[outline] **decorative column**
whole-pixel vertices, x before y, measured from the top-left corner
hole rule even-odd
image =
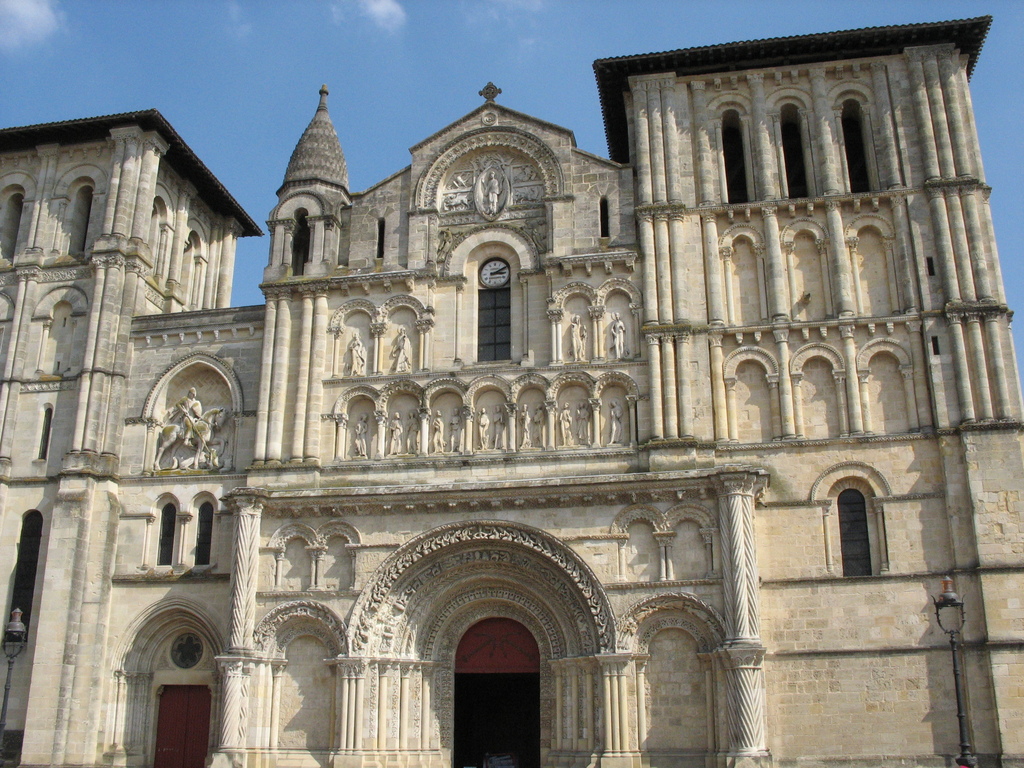
[[[925,170],[925,180],[938,178],[940,174],[934,129],[933,128],[920,52],[915,49],[909,49],[905,51],[910,85],[910,89],[919,131],[919,142],[922,150]]]
[[[865,315],[863,296],[863,289],[859,265],[859,256],[857,249],[859,242],[859,237],[849,237],[845,239],[846,246],[851,262],[851,272],[854,295],[854,313],[859,316]]]
[[[772,144],[767,115],[763,72],[747,73],[746,78],[751,94],[753,125],[753,133],[755,188],[755,199],[776,199],[779,195],[775,180]]]
[[[148,239],[157,176],[160,159],[169,146],[158,134],[148,134],[142,143],[140,167],[140,174],[136,197],[133,207],[133,220],[131,230],[131,237],[140,240]],[[156,244],[150,244],[152,249]]]
[[[328,307],[326,291],[321,288],[316,291],[314,299],[314,310],[311,347],[311,356],[308,374],[308,388],[306,426],[302,457],[307,462],[319,462],[323,403],[323,379],[327,350],[327,338]]]
[[[1014,415],[1013,399],[1010,394],[1002,345],[1003,332],[1002,327],[1002,315],[989,313],[984,316],[985,334],[988,345],[988,355],[991,361],[996,397],[995,408],[996,416],[1001,419],[1012,419]]]
[[[690,81],[689,86],[692,91],[694,119],[696,127],[697,163],[701,205],[714,205],[718,200],[715,187],[715,172],[714,161],[711,143],[711,135],[714,129],[710,123],[707,114],[707,99],[704,81]]]
[[[588,314],[591,321],[593,332],[593,343],[592,362],[602,362],[606,359],[607,343],[604,319],[605,313],[605,307],[600,305],[588,307]]]
[[[284,407],[287,389],[291,327],[290,299],[285,295],[281,295],[277,300],[276,327],[274,342],[268,420],[269,421],[266,457],[267,461],[281,461],[283,454]]]
[[[966,313],[967,326],[971,352],[971,367],[975,377],[978,414],[978,419],[989,420],[993,418],[993,408],[989,376],[981,325],[981,315],[976,312]]]
[[[779,375],[779,389],[782,435],[784,437],[792,437],[796,435],[794,412],[794,401],[790,375],[790,351],[788,341],[789,330],[780,328],[772,331],[776,342],[780,370]]]
[[[704,212],[701,216],[704,238],[704,266],[707,291],[707,311],[709,323],[722,322],[726,320],[725,308],[723,301],[723,275],[719,251],[717,219],[717,214]],[[730,273],[726,273],[727,281]]]
[[[910,335],[910,347],[912,359],[914,388],[917,405],[917,419],[920,427],[929,427],[933,424],[927,379],[926,375],[927,365],[924,348],[924,340],[922,331],[923,325],[920,320],[909,320],[907,324],[907,329]]]
[[[690,331],[685,331],[674,335],[676,369],[676,378],[678,386],[679,437],[690,437],[694,436],[692,397],[692,383],[690,377]]]
[[[562,310],[558,309],[550,309],[546,313],[549,321],[550,331],[551,365],[558,365],[562,364],[561,336],[561,323],[563,316]]]
[[[765,651],[760,641],[757,561],[753,520],[754,495],[763,488],[764,477],[753,473],[723,473],[719,478],[719,517],[722,542],[723,582],[726,601],[726,642],[716,653],[725,671],[728,702],[729,737],[728,750],[730,757],[766,758],[765,737],[765,690],[763,660]]]
[[[844,365],[846,374],[846,395],[850,424],[850,432],[854,434],[860,434],[864,431],[862,411],[856,363],[856,346],[854,336],[854,325],[844,325],[839,327],[843,343]]]
[[[918,432],[920,429],[920,423],[918,417],[918,406],[915,393],[914,374],[914,368],[912,364],[909,365],[901,365],[899,370],[903,380],[904,396],[907,409],[908,427],[911,432]]]
[[[952,177],[956,175],[955,164],[946,117],[946,110],[939,77],[938,64],[935,57],[936,49],[931,47],[920,51],[931,119],[936,140],[940,170],[942,177]]]
[[[737,307],[734,295],[735,290],[733,276],[733,265],[732,258],[733,250],[731,246],[723,246],[718,249],[720,265],[715,265],[724,282],[724,292],[725,304],[724,315],[726,322],[730,325],[737,325]]]
[[[423,371],[430,370],[432,359],[432,336],[431,332],[434,322],[432,318],[425,318],[417,320],[415,326],[418,333],[418,370]]]
[[[644,324],[657,322],[660,315],[657,273],[657,252],[655,243],[654,224],[654,214],[649,210],[641,210],[636,212],[637,226],[641,256],[643,263],[644,307]]]
[[[819,502],[821,510],[822,520],[823,543],[825,568],[827,573],[832,574],[835,570],[832,539],[832,527],[830,523],[830,518],[832,514],[832,500],[824,500]]]
[[[839,316],[850,316],[854,314],[854,299],[852,285],[851,263],[845,245],[845,236],[840,203],[830,199],[826,204],[826,214],[829,248],[829,266],[833,281],[833,290]]]
[[[554,450],[555,423],[557,414],[557,402],[553,400],[546,400],[544,404],[546,420],[546,426],[544,438],[544,446],[546,450]]]
[[[823,193],[827,195],[838,194],[840,190],[835,154],[835,139],[832,126],[832,108],[827,99],[824,68],[814,68],[810,72],[814,110],[815,130],[818,145],[819,167],[819,177],[824,187]]]
[[[881,157],[879,172],[881,186],[886,189],[890,189],[901,186],[898,151],[894,135],[892,108],[889,93],[886,63],[877,61],[871,64],[873,95],[878,118],[876,126],[880,137]]]
[[[371,322],[370,327],[370,333],[373,343],[373,371],[374,375],[381,375],[383,368],[384,351],[383,346],[383,338],[387,328],[387,322]]]
[[[957,279],[960,289],[961,296],[964,301],[974,301],[976,294],[972,269],[972,263],[959,190],[952,189],[944,196],[947,209],[947,218],[950,228],[950,235],[956,268]]]
[[[971,134],[964,119],[964,108],[960,90],[959,77],[961,67],[958,56],[952,49],[938,52],[937,60],[941,89],[944,100],[957,176],[977,176],[973,158]]]
[[[292,440],[288,459],[294,462],[299,462],[303,460],[306,422],[303,416],[307,414],[308,383],[310,374],[310,356],[312,341],[313,307],[313,296],[307,291],[301,295],[301,314],[297,368],[294,382],[295,404],[295,413],[298,417],[292,419]]]
[[[962,422],[972,422],[976,420],[974,402],[970,377],[969,363],[967,357],[962,322],[962,317],[958,314],[949,313],[946,318],[950,334],[956,387],[960,406]]]
[[[663,377],[663,390],[664,438],[673,439],[678,438],[678,403],[675,371],[676,373],[675,350],[672,335],[661,336],[660,343],[661,361],[660,372],[667,375]]]
[[[708,334],[709,353],[711,374],[713,419],[714,427],[714,436],[716,440],[730,439],[730,435],[726,397],[726,386],[724,376],[724,353],[722,347],[723,337],[721,331],[714,331]]]
[[[375,451],[374,460],[380,461],[385,456],[385,452],[387,428],[387,413],[382,410],[375,410],[373,414],[377,426]]]
[[[790,302],[787,296],[786,273],[784,265],[777,214],[777,206],[771,205],[760,208],[764,225],[764,232],[767,249],[769,316],[773,321],[788,321]]]
[[[984,233],[977,197],[977,187],[973,185],[962,187],[959,192],[967,230],[966,234],[969,247],[971,270],[977,298],[982,301],[995,302],[996,298],[989,267],[989,242]]]
[[[660,349],[661,339],[659,335],[648,333],[645,338],[648,348],[650,397],[651,409],[651,439],[659,439],[663,436],[664,424],[663,415],[661,353]]]
[[[588,400],[591,413],[591,437],[588,447],[600,447],[602,443],[601,438],[601,401],[597,398],[592,398]],[[506,423],[509,423],[507,418]]]

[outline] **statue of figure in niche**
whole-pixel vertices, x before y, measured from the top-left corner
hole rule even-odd
[[[532,433],[532,417],[527,404],[523,403],[517,415],[518,417],[519,429],[521,437],[520,442],[520,450],[533,448]]]
[[[431,423],[432,434],[431,451],[434,453],[443,453],[445,449],[444,442],[444,421],[441,410],[437,408]]]
[[[587,331],[580,314],[575,314],[571,320],[569,329],[570,345],[570,356],[573,362],[581,362],[585,359],[586,351]]]
[[[184,397],[180,398],[165,414],[158,438],[155,460],[156,470],[204,470],[215,471],[223,468],[223,456],[227,447],[227,439],[221,431],[231,417],[228,408],[214,408],[204,411],[195,388],[191,386]],[[170,464],[165,467],[164,462],[169,458]]]
[[[504,406],[500,404],[495,406],[494,411],[492,434],[493,432],[492,445],[493,449],[498,450],[505,450],[505,425],[506,423],[504,410]]]
[[[460,451],[461,442],[462,418],[458,409],[455,409],[449,421],[449,452],[456,453]]]
[[[474,189],[474,202],[478,211],[486,218],[493,219],[499,215],[507,202],[508,198],[509,182],[502,168],[497,165],[490,165],[478,174]]]
[[[612,320],[608,328],[610,343],[609,348],[612,359],[622,360],[626,358],[629,352],[625,345],[626,329],[625,323],[618,312],[612,313]]]
[[[406,454],[419,454],[420,416],[417,411],[412,411],[409,415],[408,422],[408,426],[406,430],[407,442]]]
[[[394,411],[389,427],[389,431],[390,437],[388,453],[391,455],[397,455],[404,452],[403,440],[404,434],[404,424],[400,413]]]
[[[410,343],[405,326],[400,326],[398,333],[393,343],[393,347],[390,355],[393,362],[393,371],[399,373],[409,372],[411,370]]]
[[[367,442],[369,427],[369,415],[364,413],[356,422],[354,428],[354,442],[353,447],[355,457],[365,458],[367,455]]]
[[[624,412],[620,401],[617,399],[612,401],[609,407],[609,433],[608,444],[622,444],[623,424],[623,418]]]
[[[486,409],[482,407],[479,412],[477,423],[477,427],[479,439],[479,446],[480,450],[487,450],[491,447],[489,442],[491,421]]]
[[[568,404],[564,404],[559,415],[559,421],[561,433],[561,441],[563,447],[575,447],[575,439],[573,429],[573,412],[572,407]]]
[[[576,409],[574,422],[576,442],[580,445],[590,445],[589,432],[589,427],[591,411],[588,403],[584,401],[579,403]]]
[[[355,331],[352,338],[349,343],[348,350],[350,357],[350,376],[364,376],[366,369],[366,348],[357,330]]]

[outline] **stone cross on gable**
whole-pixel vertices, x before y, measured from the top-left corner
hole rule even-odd
[[[493,102],[497,95],[501,94],[502,90],[494,85],[493,82],[488,82],[482,90],[478,92],[480,96],[484,97],[487,102]]]

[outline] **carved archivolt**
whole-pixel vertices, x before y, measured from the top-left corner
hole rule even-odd
[[[735,240],[744,238],[750,241],[752,246],[763,243],[763,237],[757,230],[750,226],[745,224],[735,224],[724,231],[719,238],[719,248],[730,246],[734,245]]]
[[[606,389],[612,386],[619,386],[626,390],[627,397],[639,397],[639,390],[635,381],[630,377],[624,373],[612,371],[600,376],[594,387],[594,396],[600,398]]]
[[[642,305],[642,294],[636,286],[627,280],[619,278],[613,278],[606,281],[599,286],[596,291],[596,299],[599,304],[606,304],[609,296],[615,293],[623,293],[628,297],[631,304]]]
[[[587,300],[588,304],[595,304],[598,297],[597,293],[593,287],[588,284],[577,281],[567,284],[555,292],[549,301],[550,307],[556,309],[564,309],[565,302],[569,299],[576,296],[580,296]]]
[[[786,224],[781,230],[780,235],[782,241],[787,244],[792,244],[797,235],[804,234],[808,234],[817,242],[827,239],[826,232],[819,223],[811,219],[805,218],[798,218]]]
[[[821,501],[826,499],[821,490],[826,489],[826,493],[831,489],[835,481],[845,476],[850,476],[862,479],[874,490],[874,495],[887,497],[892,495],[891,486],[884,476],[876,469],[865,463],[854,461],[849,461],[836,464],[821,473],[811,486],[808,500],[813,501]]]
[[[725,637],[725,623],[720,614],[711,606],[692,594],[681,592],[659,594],[634,603],[623,615],[618,622],[618,651],[647,654],[650,641],[657,632],[668,627],[682,628],[691,634],[697,642],[699,652],[708,652],[720,645]]]
[[[770,353],[757,347],[745,346],[734,350],[726,359],[723,366],[725,379],[735,379],[737,367],[745,361],[753,360],[760,364],[765,370],[766,375],[777,376],[779,372],[777,361]]]
[[[886,352],[894,356],[901,366],[912,366],[912,358],[904,345],[894,339],[886,338],[877,338],[869,341],[859,350],[857,357],[857,369],[863,372],[868,372],[870,360],[877,354],[881,352]]]
[[[513,381],[510,388],[510,399],[517,402],[522,392],[529,389],[536,389],[543,393],[547,396],[548,390],[550,383],[547,379],[540,375],[535,373],[521,375]]]
[[[508,149],[526,156],[535,164],[540,175],[545,197],[560,196],[562,187],[561,173],[557,159],[549,148],[533,136],[514,128],[485,128],[465,134],[444,148],[422,178],[417,203],[420,209],[434,209],[438,204],[439,187],[451,168],[468,154],[487,149]]]
[[[630,525],[638,521],[644,521],[649,523],[656,532],[663,532],[667,530],[663,513],[653,507],[642,505],[634,505],[621,510],[616,516],[609,529],[611,534],[623,534],[627,532]]]
[[[160,601],[144,611],[130,624],[122,635],[125,644],[114,653],[114,668],[129,672],[140,671],[147,672],[153,670],[157,662],[156,655],[172,633],[178,634],[185,631],[193,631],[201,637],[211,655],[223,647],[223,640],[216,628],[217,624],[200,604],[184,598],[176,597]]]
[[[256,649],[265,654],[282,655],[293,638],[304,635],[311,635],[321,640],[332,656],[345,654],[345,629],[344,622],[326,606],[318,602],[309,600],[297,600],[284,603],[276,606],[264,616],[254,630],[253,635]]]
[[[362,399],[367,399],[373,403],[375,408],[380,398],[380,393],[375,388],[368,386],[357,386],[346,390],[338,397],[332,410],[332,413],[337,416],[346,414],[348,404],[354,400]]]
[[[243,412],[244,408],[241,384],[232,368],[218,357],[205,353],[193,353],[171,364],[158,378],[146,398],[141,416],[145,418],[156,418],[163,414],[155,414],[154,409],[168,383],[180,372],[186,368],[194,365],[200,368],[204,366],[214,371],[222,377],[230,391],[231,397],[231,411],[236,414]]]
[[[47,293],[37,304],[34,311],[33,319],[42,319],[52,317],[54,306],[61,301],[66,301],[72,306],[72,316],[81,316],[88,312],[89,302],[83,291],[73,285],[55,288]]]
[[[309,526],[299,523],[288,523],[277,530],[270,538],[267,544],[267,549],[283,551],[289,540],[296,538],[305,541],[307,547],[322,548],[326,547],[330,538],[339,537],[346,539],[350,543],[359,543],[359,535],[352,526],[340,520],[334,520],[326,523],[315,530]]]
[[[545,588],[565,608],[577,604],[583,614],[578,631],[593,638],[592,643],[598,650],[610,650],[614,645],[614,623],[604,590],[586,563],[574,552],[549,534],[525,525],[503,521],[480,521],[469,523],[454,523],[437,528],[414,539],[394,552],[381,565],[358,599],[353,611],[351,646],[355,652],[377,652],[384,635],[391,632],[389,624],[406,610],[406,602],[415,595],[417,588],[457,565],[452,558],[468,563],[473,560],[494,562],[522,560],[524,564],[534,563],[537,577],[551,576]]]
[[[498,391],[508,401],[511,390],[510,386],[507,381],[499,377],[493,376],[486,376],[475,379],[469,386],[466,393],[466,400],[470,403],[474,403],[478,395],[481,391],[492,390]]]
[[[346,330],[346,321],[354,314],[365,314],[371,322],[386,322],[395,310],[401,308],[407,308],[416,314],[417,321],[427,319],[433,312],[425,307],[418,298],[408,295],[398,295],[390,298],[378,307],[368,300],[364,299],[354,299],[347,302],[337,309],[332,315],[328,325],[328,330],[333,333],[338,333]]]
[[[717,520],[715,514],[704,507],[694,505],[684,504],[670,508],[665,514],[665,524],[667,530],[673,530],[680,522],[691,521],[697,524],[701,529],[717,529]]]
[[[577,385],[582,387],[587,391],[588,397],[594,397],[595,379],[584,371],[567,371],[557,376],[552,382],[550,388],[550,393],[551,399],[554,399],[560,391],[569,386]]]
[[[793,354],[790,365],[790,371],[794,374],[801,374],[803,367],[808,360],[818,357],[825,359],[830,363],[834,374],[839,374],[845,371],[844,361],[839,352],[829,345],[816,342],[803,346]]]

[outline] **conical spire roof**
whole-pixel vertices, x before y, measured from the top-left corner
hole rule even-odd
[[[299,140],[290,158],[284,178],[284,184],[305,181],[322,181],[348,188],[347,166],[340,142],[328,112],[327,103],[328,89],[324,84],[320,90],[320,101],[314,116]]]

